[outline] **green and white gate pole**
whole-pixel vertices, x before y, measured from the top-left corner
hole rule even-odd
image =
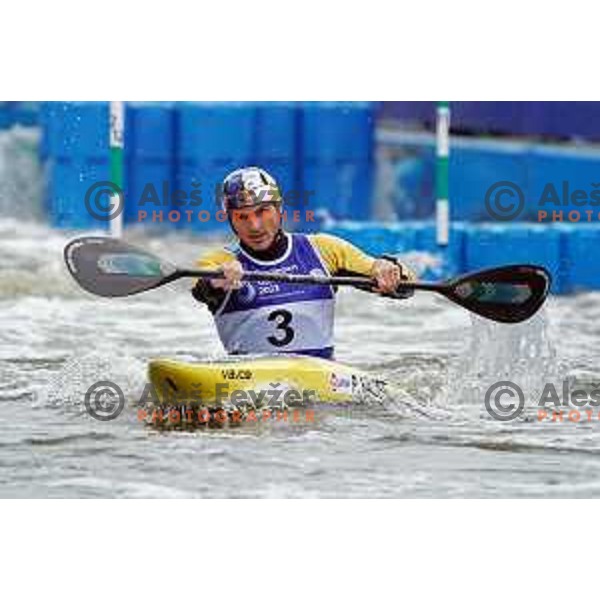
[[[436,241],[439,246],[447,246],[449,241],[449,162],[450,140],[450,111],[449,102],[437,102],[436,129],[436,177],[435,181],[436,195]]]
[[[114,193],[111,199],[111,203],[114,207],[114,211],[117,212],[117,206],[121,209],[116,217],[109,221],[110,225],[110,232],[113,237],[121,238],[123,227],[123,218],[124,206],[120,206],[120,202],[124,202],[123,179],[124,127],[124,102],[118,101],[110,101],[110,181],[121,190],[121,194]]]

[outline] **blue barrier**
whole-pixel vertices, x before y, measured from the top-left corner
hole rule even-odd
[[[96,210],[95,205],[91,203],[91,210],[86,209],[85,199],[87,192],[94,183],[107,180],[109,176],[109,168],[108,159],[94,161],[90,160],[75,161],[60,158],[48,160],[46,167],[49,175],[48,182],[47,198],[48,212],[51,225],[55,227],[79,229],[108,229],[108,222],[94,218],[92,211]],[[98,212],[101,216],[105,215],[100,206]]]
[[[125,179],[125,202],[124,219],[125,223],[153,224],[158,217],[162,223],[175,225],[174,221],[170,221],[168,213],[173,210],[173,196],[176,189],[171,161],[145,160],[138,160],[128,157]]]
[[[576,148],[527,142],[488,141],[465,138],[453,138],[451,146],[449,191],[451,218],[456,221],[495,221],[486,204],[486,194],[496,184],[507,181],[520,188],[525,206],[514,220],[552,223],[552,210],[563,210],[563,222],[599,221],[600,211],[600,151],[594,148]],[[434,213],[434,195],[433,184],[435,175],[434,138],[427,134],[381,134],[378,139],[387,149],[387,172],[392,173],[392,193],[388,193],[388,201],[399,219],[432,218]],[[565,195],[569,198],[568,203],[561,206],[544,199],[544,190],[550,184],[554,186],[551,198],[562,200]],[[507,207],[518,200],[515,194],[500,197],[500,205]],[[568,190],[564,191],[563,182],[567,182]],[[547,210],[546,219],[540,210]],[[492,208],[497,206],[491,196]]]
[[[36,126],[40,123],[40,102],[20,101],[2,101],[0,104],[0,129],[7,129],[15,125],[19,125],[27,127]]]
[[[301,115],[302,130],[301,153],[303,161],[335,162],[354,161],[369,161],[373,153],[374,111],[371,103],[362,103],[317,102],[304,104]]]
[[[108,158],[109,146],[108,132],[109,114],[108,102],[44,102],[42,106],[42,121],[45,125],[44,130],[43,152],[55,158],[66,158],[74,160],[81,160],[95,158]]]
[[[471,142],[462,143],[458,140],[452,147],[450,156],[449,181],[449,189],[451,216],[453,220],[493,221],[493,219],[487,209],[485,201],[487,191],[497,182],[510,181],[526,192],[528,184],[528,156],[529,148],[526,144],[508,143],[497,144],[482,142],[475,143]],[[526,206],[518,219],[525,220],[535,220],[534,208],[528,203],[526,197]]]
[[[299,223],[289,222],[291,228],[302,229],[305,224],[304,212],[305,208],[301,193],[301,185],[298,180],[297,157],[299,118],[299,106],[295,103],[265,102],[257,105],[256,110],[255,137],[254,148],[255,164],[270,173],[277,181],[286,200],[286,210],[290,213],[295,210],[302,210],[303,213]]]
[[[396,120],[411,124],[419,124],[432,126],[436,120],[436,102],[432,101],[399,101],[395,102],[381,102],[376,115],[383,120]],[[453,109],[456,110],[455,103],[451,103]]]
[[[571,222],[586,222],[589,216],[591,221],[598,222],[600,211],[600,152],[592,150],[536,146],[531,149],[528,164],[529,196],[536,213],[534,219],[546,223],[553,223],[553,212],[556,212],[556,221]],[[538,211],[546,211],[546,216]],[[590,210],[594,214],[585,214]]]
[[[93,219],[86,211],[84,201],[86,193],[93,184],[110,180],[108,136],[108,103],[85,102],[65,103],[49,103],[43,103],[41,120],[44,127],[44,132],[41,151],[42,157],[50,159],[48,173],[50,178],[46,202],[54,224],[61,227],[106,227],[105,222]],[[174,125],[172,108],[168,104],[134,103],[126,107],[126,140],[124,183],[125,200],[124,221],[131,223],[138,221],[141,200],[150,183],[161,197],[165,184],[170,188],[174,187],[172,160],[174,149]],[[161,208],[167,213],[168,205]]]
[[[258,164],[271,171],[285,192],[290,193],[290,209],[307,209],[328,208],[333,215],[368,218],[371,208],[373,107],[368,103],[309,103],[304,105],[283,103],[134,103],[126,106],[124,187],[126,198],[125,221],[131,223],[139,221],[142,195],[146,198],[146,207],[151,208],[153,195],[147,193],[147,184],[152,184],[156,192],[165,188],[180,189],[188,195],[200,186],[203,200],[212,216],[217,201],[214,191],[227,173],[244,165]],[[40,154],[45,159],[61,163],[60,173],[68,169],[66,163],[71,162],[72,168],[108,160],[108,102],[48,102],[43,103],[40,116],[43,132]],[[63,215],[55,220],[66,226],[66,215],[82,210],[82,188],[68,183],[50,182],[47,206]],[[160,193],[163,222],[168,221],[166,212],[179,211],[180,217],[177,226],[202,231],[222,230],[224,225],[213,218],[205,221],[180,214],[187,206],[165,205]],[[312,191],[307,204],[291,192]],[[307,168],[302,171],[297,167],[305,150],[313,158],[301,164]],[[310,224],[300,221],[299,229],[310,228]],[[86,218],[73,217],[73,222],[86,222]],[[63,210],[68,200],[73,204],[71,209]],[[53,195],[61,188],[60,201]],[[59,172],[50,167],[50,177]]]
[[[48,161],[46,170],[48,177],[45,201],[52,225],[58,227],[84,229],[103,229],[109,226],[107,222],[94,218],[92,214],[86,207],[85,200],[87,192],[93,184],[110,179],[107,123],[108,121],[108,107],[107,103],[79,102],[68,103],[60,102],[43,102],[41,109],[40,119],[43,126],[43,134],[41,146],[42,157]]]
[[[125,148],[128,155],[148,159],[171,160],[175,150],[175,116],[174,109],[171,103],[130,103],[126,104],[125,121],[126,125],[125,132]],[[107,123],[104,123],[104,129],[106,134]]]
[[[443,247],[437,246],[435,227],[434,223],[423,221],[409,221],[385,225],[379,222],[366,222],[343,221],[326,225],[321,229],[330,234],[335,235],[350,242],[369,254],[376,257],[386,254],[397,256],[413,268],[421,280],[438,281],[454,276],[463,269],[464,257],[465,225],[459,223],[452,226],[449,235],[449,244]]]
[[[227,222],[219,219],[221,209],[220,198],[220,186],[225,176],[233,170],[254,163],[256,114],[257,106],[252,103],[181,103],[176,106],[176,133],[177,147],[175,161],[176,180],[178,188],[184,190],[190,197],[194,190],[200,199],[200,203],[195,200],[178,209],[182,216],[177,227],[202,232],[212,232],[227,231]]]
[[[439,281],[447,279],[459,274],[464,269],[465,259],[466,226],[462,223],[452,223],[449,229],[448,244],[444,246],[437,245],[436,227],[433,222],[426,222],[418,230],[416,247],[418,252],[412,259],[413,266],[416,270],[420,279],[427,281]]]
[[[484,225],[467,225],[466,231],[464,270],[471,271],[499,265],[520,263],[537,264],[544,266],[551,272],[553,279],[552,292],[561,293],[565,288],[564,274],[561,253],[561,232],[557,229],[542,225],[532,224]]]
[[[365,252],[373,256],[380,256],[384,254],[397,254],[409,251],[416,247],[417,231],[415,227],[408,224],[402,227],[396,225],[387,227],[378,222],[366,222],[342,221],[323,226],[322,232],[339,237],[355,245]]]
[[[302,171],[299,177],[301,189],[310,194],[310,207],[316,211],[325,211],[337,219],[349,218],[368,219],[371,215],[373,176],[374,109],[371,103],[320,103],[306,103],[302,106],[299,149]]]
[[[600,102],[543,102],[451,102],[452,125],[455,130],[478,134],[497,133],[510,135],[549,136],[563,138],[581,138],[589,140],[600,140]],[[412,124],[416,123],[431,128],[435,122],[435,102],[382,102],[378,114],[385,119],[394,119]]]
[[[239,166],[249,165],[253,159],[256,107],[253,103],[181,103],[176,106],[177,163],[204,164],[221,161],[233,161]]]
[[[151,215],[158,210],[162,213],[163,223],[169,224],[168,213],[173,209],[172,198],[176,188],[172,157],[175,151],[175,116],[172,104],[133,103],[126,106],[125,121],[125,204],[124,219],[125,223],[151,223]]]
[[[434,214],[435,194],[435,148],[433,139],[430,137],[402,135],[402,144],[395,144],[386,155],[380,158],[379,188],[377,197],[377,201],[386,201],[399,220],[424,219],[432,218]]]
[[[258,160],[293,160],[296,154],[296,148],[298,141],[298,131],[300,110],[298,105],[294,103],[265,102],[257,105],[255,109],[255,130],[254,153]]]
[[[11,117],[9,107],[9,102],[3,100],[0,104],[0,130],[6,129],[10,127],[11,123]]]
[[[176,166],[176,179],[178,188],[186,193],[189,200],[184,202],[181,207],[175,208],[181,215],[177,227],[203,233],[222,233],[228,231],[228,223],[223,213],[221,201],[222,185],[223,180],[228,173],[240,166],[238,162],[219,162],[217,163],[180,164]]]
[[[309,199],[310,208],[316,212],[325,211],[336,219],[345,218],[368,219],[371,213],[372,179],[372,168],[371,163],[363,162],[349,162],[347,163],[325,164],[309,164],[304,166],[302,190]]]
[[[600,290],[600,264],[590,260],[590,256],[595,255],[600,239],[600,225],[482,224],[452,223],[448,247],[437,246],[433,222],[414,221],[390,224],[375,222],[340,221],[322,226],[323,231],[346,240],[372,255],[396,254],[414,269],[422,280],[438,281],[463,273],[508,264],[524,263],[544,265],[553,275],[552,292],[558,294],[590,290]]]
[[[563,270],[564,275],[562,292],[567,293],[589,290],[600,290],[600,263],[596,260],[590,258],[597,254],[597,250],[600,243],[600,225],[574,225],[557,225],[556,228],[561,232],[562,240]]]
[[[468,130],[475,133],[485,133],[490,132],[519,134],[524,132],[524,114],[525,102],[474,102],[451,102],[451,120],[453,127],[462,130]]]

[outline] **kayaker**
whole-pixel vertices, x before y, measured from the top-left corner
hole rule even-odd
[[[336,290],[330,285],[301,285],[285,283],[240,281],[243,271],[281,271],[300,274],[339,275],[369,275],[375,283],[372,291],[382,294],[394,294],[401,280],[415,281],[415,274],[408,266],[389,256],[378,258],[371,257],[346,241],[332,235],[288,233],[282,227],[283,199],[277,182],[265,171],[257,167],[247,167],[231,172],[223,181],[223,206],[237,239],[235,244],[204,255],[197,263],[201,269],[223,269],[224,279],[198,280],[192,292],[195,299],[207,305],[213,316],[220,339],[228,353],[237,354],[286,352],[332,358],[334,349],[333,332],[335,297]],[[403,291],[401,298],[413,295]]]

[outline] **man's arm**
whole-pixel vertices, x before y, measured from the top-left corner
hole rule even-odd
[[[228,290],[212,285],[211,280],[197,279],[191,291],[193,297],[199,302],[206,304],[212,314],[219,308],[226,296]],[[221,268],[235,260],[235,256],[229,251],[223,249],[211,252],[202,257],[195,263],[198,268],[212,270]]]
[[[380,258],[371,257],[352,244],[338,237],[326,234],[316,234],[309,237],[319,252],[331,275],[364,275],[372,277],[376,280],[378,285],[376,291],[383,293],[394,293],[400,281],[416,281],[416,275],[410,267],[391,256],[385,255]],[[412,295],[412,291],[401,293],[407,297]]]

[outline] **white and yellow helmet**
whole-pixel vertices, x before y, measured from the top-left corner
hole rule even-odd
[[[267,203],[281,205],[283,200],[280,189],[275,179],[266,171],[258,167],[252,166],[238,169],[230,173],[223,181],[222,198],[223,209],[228,213],[235,209]]]

